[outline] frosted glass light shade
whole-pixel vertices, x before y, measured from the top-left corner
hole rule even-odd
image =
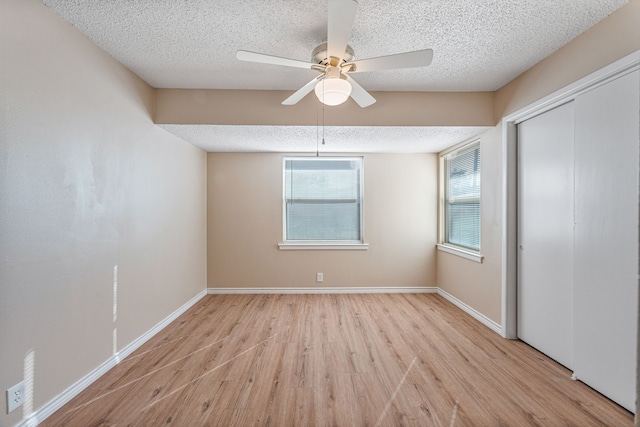
[[[347,81],[340,78],[326,78],[316,84],[315,89],[316,95],[321,102],[329,106],[335,106],[344,103],[350,96],[352,89],[351,84]]]

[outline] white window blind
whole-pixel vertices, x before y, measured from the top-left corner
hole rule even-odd
[[[475,143],[456,151],[448,154],[444,157],[445,177],[445,243],[447,243],[476,251],[480,251],[480,143]]]
[[[362,158],[285,158],[284,165],[284,219],[285,241],[319,241],[362,242],[361,224],[362,212]]]

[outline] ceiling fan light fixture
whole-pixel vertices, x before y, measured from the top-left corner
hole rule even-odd
[[[368,93],[357,81],[350,77],[348,73],[353,73],[429,66],[433,60],[433,50],[425,49],[364,59],[354,60],[354,51],[348,43],[353,27],[358,5],[357,0],[328,0],[327,41],[313,49],[311,62],[241,50],[237,51],[236,56],[239,60],[308,69],[322,73],[282,101],[281,105],[294,105],[304,98],[314,89],[317,97],[324,105],[333,106],[343,104],[350,96],[362,109],[376,103],[375,98]]]
[[[352,88],[351,84],[347,81],[341,78],[326,78],[316,84],[315,89],[315,93],[320,102],[329,106],[334,106],[342,104],[348,99],[351,94]]]

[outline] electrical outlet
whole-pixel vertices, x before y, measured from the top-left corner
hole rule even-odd
[[[24,402],[24,381],[21,382],[6,390],[7,396],[7,413],[11,412],[22,405]]]
[[[323,282],[323,274],[322,272],[318,272],[317,275],[316,279],[318,283]]]

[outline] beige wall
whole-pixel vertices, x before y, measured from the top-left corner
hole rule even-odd
[[[290,91],[158,89],[154,121],[159,124],[268,125],[316,126],[321,104],[312,96],[307,96],[294,107],[281,105],[282,101],[291,95]],[[494,92],[372,92],[377,102],[370,107],[361,108],[351,99],[341,105],[325,109],[323,113],[326,125],[349,126],[491,126],[495,124],[493,115],[494,105]]]
[[[282,154],[246,154],[208,153],[208,286],[218,288],[273,287],[281,288],[302,287],[428,287],[436,285],[435,255],[437,202],[436,198],[437,158],[432,154],[376,154],[364,156],[364,227],[365,241],[370,245],[367,251],[346,251],[314,250],[281,251],[277,246],[282,240]],[[317,272],[324,272],[324,281],[321,285],[315,281]]]
[[[119,350],[206,288],[206,280],[206,191],[206,154],[156,127],[151,120],[153,90],[36,0],[3,0],[0,4],[0,52],[2,75],[0,79],[0,376],[1,403],[0,426],[14,425],[22,418],[22,407],[6,416],[4,390],[22,380],[24,355],[32,348],[35,352],[35,410],[111,357],[113,328],[117,328]],[[113,320],[113,266],[118,265],[118,320]]]
[[[502,217],[500,209],[502,196],[501,161],[501,126],[483,132],[479,137],[481,146],[481,254],[485,257],[482,264],[456,255],[440,251],[437,254],[437,283],[440,288],[473,308],[498,324],[501,322],[501,286],[502,248],[501,244],[502,232]]]

